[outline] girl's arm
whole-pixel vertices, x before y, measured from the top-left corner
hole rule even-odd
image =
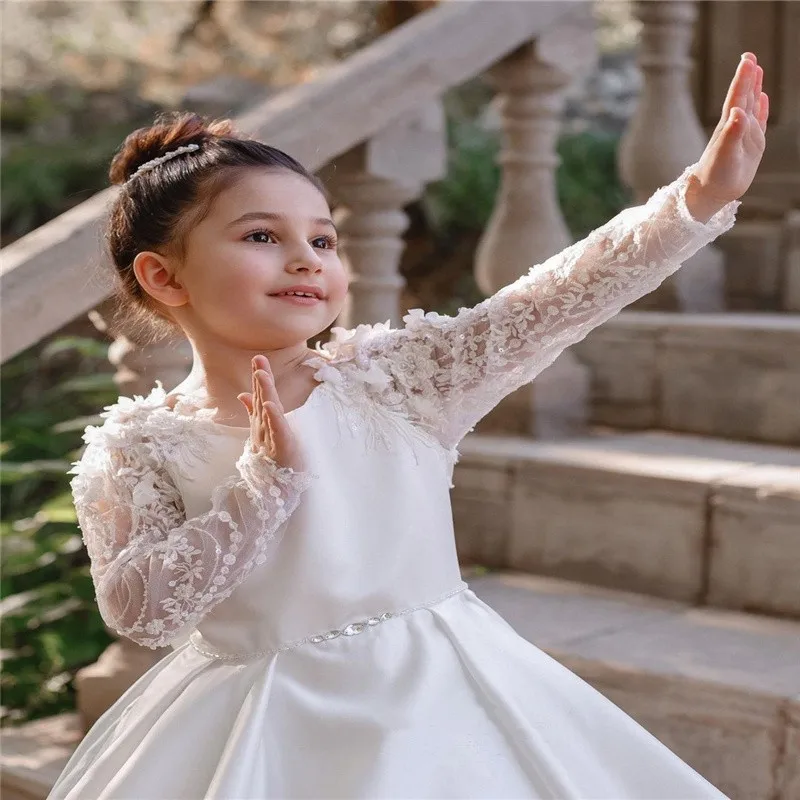
[[[749,188],[764,149],[769,100],[761,90],[762,71],[752,54],[746,54],[735,73],[719,124],[699,162],[686,170],[675,182],[657,191],[645,205],[625,210],[581,241],[565,249],[474,308],[461,310],[454,318],[414,310],[405,318],[406,328],[392,331],[381,326],[353,333],[351,345],[362,363],[374,362],[404,398],[412,419],[428,427],[446,447],[452,447],[506,395],[533,379],[567,347],[584,338],[590,330],[618,313],[624,306],[653,290],[689,257],[733,225],[738,198]],[[336,349],[348,341],[334,343]]]
[[[685,196],[691,173],[689,169],[676,182],[658,191],[645,205],[627,209],[585,238],[544,262],[475,307],[461,309],[455,318],[413,309],[404,319],[406,328],[395,330],[375,330],[360,346],[361,353],[383,369],[414,408],[424,408],[420,419],[448,448],[454,445],[504,397],[532,380],[566,348],[582,339],[594,328],[618,313],[624,306],[653,290],[691,255],[733,225],[737,203],[729,204],[704,225],[693,218],[686,207]]]
[[[74,466],[72,487],[79,523],[90,558],[99,609],[105,622],[118,633],[152,649],[167,645],[185,626],[194,626],[275,552],[280,540],[282,526],[295,509],[311,475],[280,466],[262,450],[253,452],[249,442],[236,465],[239,475],[213,491],[211,511],[187,520],[179,492],[167,473],[153,437],[129,433],[113,444],[97,428],[80,461]]]

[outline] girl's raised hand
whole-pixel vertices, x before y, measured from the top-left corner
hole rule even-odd
[[[263,356],[256,356],[252,362],[252,392],[239,394],[238,398],[245,406],[250,417],[250,438],[252,451],[257,452],[264,447],[267,455],[279,465],[301,471],[303,467],[299,447],[284,414],[284,409],[277,392],[268,359]]]
[[[697,187],[687,193],[687,202],[693,214],[696,208],[698,218],[709,218],[726,204],[741,197],[751,185],[765,148],[765,136],[769,111],[769,98],[762,90],[763,70],[758,64],[755,55],[749,52],[744,54],[731,83],[724,103],[720,120],[694,172],[698,181]]]

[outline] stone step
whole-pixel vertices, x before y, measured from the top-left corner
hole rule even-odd
[[[523,636],[579,675],[625,711],[728,796],[740,800],[797,800],[800,796],[800,634],[800,623],[714,609],[696,609],[677,603],[541,577],[509,573],[467,578],[473,591],[500,614]]]
[[[576,356],[589,367],[591,375],[591,419],[596,424],[625,429],[659,429],[736,439],[800,446],[800,314],[765,314],[727,313],[714,315],[649,312],[624,312],[597,329],[572,349]]]
[[[17,726],[4,728],[0,734],[0,795],[3,800],[45,800],[51,789],[82,737],[82,732],[78,713],[65,713]]]
[[[568,579],[693,603],[800,617],[800,582],[797,577],[800,548],[800,450],[664,433],[630,433],[556,442],[473,434],[464,439],[455,472],[452,499],[457,542],[462,561]]]

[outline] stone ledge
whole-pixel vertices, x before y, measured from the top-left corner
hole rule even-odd
[[[797,753],[800,742],[800,670],[800,624],[715,609],[694,609],[677,603],[544,578],[511,573],[498,573],[470,580],[470,587],[512,625],[522,636],[548,652],[611,699],[729,796],[760,800],[795,800],[799,778]]]
[[[800,798],[800,695],[798,695],[789,702],[786,711],[787,729],[785,739],[784,754],[778,766],[779,784],[778,798]]]
[[[711,604],[760,612],[800,616],[800,581],[797,574],[800,561],[800,482],[797,468],[782,466],[758,465],[730,475],[716,485],[712,499],[711,528],[713,550],[710,565],[708,600]]]
[[[3,800],[44,800],[72,754],[83,735],[78,715],[74,713],[67,713],[34,721],[21,726],[4,728],[0,735],[0,784]]]
[[[592,377],[591,415],[594,423],[630,429],[649,427],[707,435],[792,445],[800,444],[800,405],[795,401],[800,391],[800,315],[727,313],[718,315],[623,312],[596,330],[573,348],[580,361],[589,367]]]
[[[650,433],[600,436],[563,442],[544,442],[515,437],[468,436],[462,443],[452,497],[457,540],[461,559],[675,599],[800,616],[800,594],[789,568],[800,549],[800,530],[791,520],[800,517],[800,451],[772,446],[745,444],[671,434]],[[773,485],[779,475],[782,482],[780,493]],[[758,546],[763,540],[771,543],[766,550]]]

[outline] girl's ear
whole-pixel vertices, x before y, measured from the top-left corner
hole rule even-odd
[[[155,252],[149,251],[144,251],[137,254],[133,263],[134,273],[140,285],[151,297],[169,307],[179,307],[184,305],[189,301],[188,293],[176,276],[173,261]]]

